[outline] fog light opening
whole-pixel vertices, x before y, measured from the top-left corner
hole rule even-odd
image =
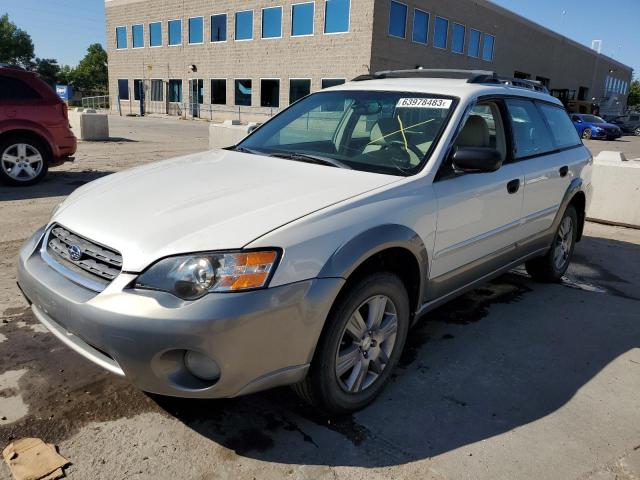
[[[201,353],[193,351],[187,351],[184,356],[184,362],[187,369],[190,373],[201,380],[210,381],[217,380],[220,376],[220,370],[217,364],[212,359]]]

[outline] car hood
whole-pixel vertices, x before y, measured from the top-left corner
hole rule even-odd
[[[595,127],[607,129],[617,129],[620,127],[616,125],[609,123],[590,123],[589,125],[593,127]]]
[[[151,164],[104,177],[78,189],[63,203],[51,220],[91,240],[119,251],[123,256],[123,271],[139,272],[156,260],[169,255],[210,250],[239,249],[261,236],[285,224],[331,205],[399,180],[401,177],[331,167],[230,151],[210,151]]]

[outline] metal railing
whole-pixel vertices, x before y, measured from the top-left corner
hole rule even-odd
[[[97,109],[110,109],[110,95],[103,95],[101,96],[86,97],[82,98],[82,107],[86,108]]]

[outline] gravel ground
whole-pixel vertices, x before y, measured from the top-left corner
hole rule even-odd
[[[207,124],[167,119],[111,118],[112,142],[81,142],[75,163],[56,168],[42,185],[26,189],[0,189],[0,449],[14,438],[36,436],[55,443],[73,464],[65,470],[71,479],[156,479],[183,478],[212,479],[401,479],[639,479],[640,470],[640,231],[588,223],[584,241],[578,245],[567,283],[556,285],[538,285],[517,270],[425,316],[412,332],[398,372],[376,404],[352,416],[332,419],[307,408],[286,388],[229,400],[197,401],[148,396],[93,365],[60,344],[36,322],[15,287],[14,263],[20,243],[48,219],[51,209],[78,186],[106,174],[146,162],[207,149]],[[614,147],[639,148],[640,139],[624,137],[629,143],[615,143]],[[0,479],[10,478],[5,465],[0,463]]]

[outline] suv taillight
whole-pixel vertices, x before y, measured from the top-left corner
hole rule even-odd
[[[63,103],[62,106],[62,112],[63,116],[67,121],[68,119],[68,107],[66,103]]]

